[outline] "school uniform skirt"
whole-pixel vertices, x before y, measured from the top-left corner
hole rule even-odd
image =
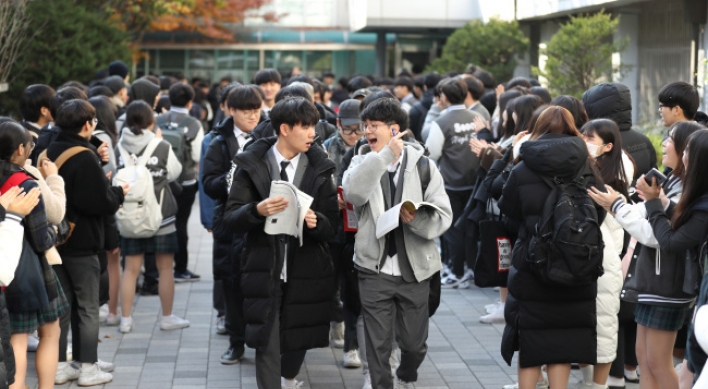
[[[667,331],[678,331],[684,324],[685,320],[692,308],[686,307],[680,307],[658,306],[638,303],[635,312],[635,320],[637,324],[642,325],[648,328]]]

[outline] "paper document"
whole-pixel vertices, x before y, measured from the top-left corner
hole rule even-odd
[[[285,234],[299,238],[300,246],[303,244],[303,230],[305,216],[313,202],[313,198],[300,190],[296,187],[288,182],[284,181],[272,181],[269,198],[283,196],[288,203],[287,207],[282,211],[278,213],[267,217],[264,230],[266,234],[273,235]]]
[[[376,224],[376,235],[377,239],[380,239],[390,232],[399,227],[400,223],[400,208],[403,207],[410,212],[415,211],[423,207],[430,207],[442,213],[442,210],[437,206],[426,202],[416,203],[410,200],[404,200],[381,215],[379,217]]]
[[[347,202],[343,195],[343,189],[341,186],[337,188],[339,194],[345,202],[345,209],[342,210],[343,223],[343,227],[345,232],[358,232],[358,220],[355,213],[354,207],[351,203]]]

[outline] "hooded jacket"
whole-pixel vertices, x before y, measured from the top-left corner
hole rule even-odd
[[[270,235],[264,232],[265,217],[259,215],[256,208],[258,203],[269,196],[272,179],[269,169],[268,151],[278,139],[272,137],[258,140],[233,159],[238,166],[228,198],[223,223],[235,233],[247,233],[241,260],[241,286],[244,297],[244,318],[246,322],[245,340],[249,347],[261,350],[268,346],[274,315],[276,288],[281,288],[280,274],[283,270],[285,239],[289,239],[287,258],[287,282],[282,285],[283,291],[280,319],[280,351],[301,350],[324,347],[328,344],[331,297],[335,290],[334,271],[327,243],[337,229],[338,215],[337,192],[332,180],[334,165],[321,147],[310,147],[306,154],[308,163],[299,189],[314,198],[311,208],[317,216],[317,224],[315,229],[304,228],[304,237],[302,247],[296,238]]]
[[[397,193],[401,190],[401,201],[411,200],[417,203],[424,201],[436,205],[441,211],[430,208],[420,208],[412,222],[402,225],[405,250],[416,280],[420,282],[426,280],[442,268],[439,251],[433,239],[442,235],[452,224],[452,210],[440,172],[432,165],[430,169],[431,177],[426,193],[422,193],[420,178],[417,168],[418,160],[424,155],[421,147],[407,143],[405,147],[406,165],[401,167],[400,174],[403,174],[403,189],[397,188]],[[380,178],[387,173],[388,166],[396,159],[392,151],[386,145],[380,152],[370,152],[369,146],[363,146],[358,155],[353,158],[349,167],[343,176],[344,199],[354,205],[358,221],[358,231],[356,235],[354,263],[359,267],[374,273],[380,273],[379,265],[384,257],[386,248],[386,238],[377,239],[376,234],[376,220],[387,210]]]
[[[552,134],[547,134],[534,141],[527,141],[520,147],[520,162],[511,170],[498,203],[500,210],[509,218],[520,222],[518,237],[512,252],[512,264],[508,279],[509,297],[505,306],[506,325],[502,340],[502,355],[507,363],[511,364],[513,352],[520,349],[524,350],[519,356],[519,366],[523,368],[558,363],[596,363],[597,347],[596,325],[597,321],[596,306],[597,283],[571,288],[566,288],[546,285],[537,278],[527,260],[528,245],[543,211],[544,204],[552,189],[539,176],[567,178],[581,174],[587,187],[602,187],[595,177],[585,143],[581,137]],[[596,205],[599,224],[604,221],[605,211]]]
[[[647,136],[637,131],[632,129],[632,102],[629,88],[623,84],[614,82],[597,84],[585,92],[582,97],[583,104],[590,119],[596,119],[603,118],[612,120],[618,125],[622,139],[622,148],[632,156],[636,164],[635,178],[641,176],[656,166],[657,160],[655,149]]]
[[[169,183],[175,181],[180,175],[182,167],[167,141],[162,140],[149,159],[146,166],[152,175],[156,197],[161,206],[163,220],[159,229],[154,235],[165,235],[176,231],[175,225],[177,210],[177,203],[172,193]],[[118,170],[125,168],[125,163],[118,147],[123,147],[133,158],[134,164],[141,157],[143,152],[155,135],[152,131],[144,130],[139,136],[127,129],[122,135],[115,150]]]

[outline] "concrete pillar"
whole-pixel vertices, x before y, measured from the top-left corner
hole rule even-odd
[[[613,53],[612,59],[613,65],[627,65],[632,67],[628,70],[625,70],[623,74],[614,73],[612,78],[614,82],[619,82],[625,85],[629,88],[632,98],[633,109],[632,112],[632,122],[636,123],[638,115],[639,81],[639,45],[638,41],[639,35],[639,10],[623,10],[617,15],[619,18],[619,24],[616,32],[614,36],[614,40],[624,39],[628,39],[625,50],[620,53]]]
[[[386,70],[387,44],[386,39],[386,31],[377,31],[376,52],[376,75],[382,77],[383,77]]]

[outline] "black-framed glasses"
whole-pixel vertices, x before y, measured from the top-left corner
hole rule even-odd
[[[363,126],[359,125],[354,125],[356,126],[342,126],[341,129],[343,134],[346,135],[350,135],[355,134],[360,135],[364,133],[364,131]]]
[[[360,130],[365,133],[366,128],[370,128],[372,132],[377,132],[378,128],[383,127],[387,127],[392,124],[391,123],[377,124],[370,124],[372,123],[367,124],[366,122],[362,122],[360,125]]]

